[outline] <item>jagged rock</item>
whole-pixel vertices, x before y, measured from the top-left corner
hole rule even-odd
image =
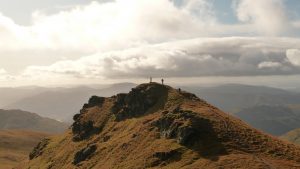
[[[97,150],[97,146],[95,145],[91,145],[83,149],[76,153],[74,157],[73,164],[77,165],[78,164],[83,161],[91,157],[96,150]]]
[[[42,155],[44,149],[49,143],[50,139],[46,138],[44,139],[39,143],[38,144],[29,155],[29,159],[31,160],[41,155]]]
[[[96,133],[100,130],[98,127],[95,127],[93,121],[89,121],[85,122],[75,121],[72,126],[73,137],[73,141],[79,141],[83,140]]]
[[[164,96],[166,96],[168,89],[166,86],[152,83],[154,84],[142,85],[137,88],[132,89],[128,94],[121,94],[116,96],[116,100],[113,107],[112,106],[112,111],[115,115],[116,116],[116,120],[119,121],[123,120],[127,118],[136,117],[140,116],[144,114],[152,107],[156,104],[160,102],[163,102]]]
[[[100,106],[104,103],[105,99],[104,97],[94,96],[92,96],[89,100],[87,104],[84,104],[83,109],[92,107],[96,106]]]
[[[76,121],[80,118],[80,114],[76,114],[73,116],[73,120]]]
[[[105,100],[105,98],[103,97],[93,96],[89,99],[88,103],[84,104],[83,108],[80,110],[80,114],[75,114],[73,117],[74,123],[72,124],[73,140],[74,141],[79,141],[83,140],[87,138],[93,134],[98,132],[100,130],[99,128],[94,126],[94,122],[92,121],[83,122],[80,120],[83,113],[86,112],[86,109],[96,106],[97,106],[101,107]]]
[[[180,111],[178,107],[171,112],[165,114],[157,121],[153,124],[159,129],[161,137],[163,137],[169,139],[176,139],[179,144],[186,145],[191,144],[195,141],[197,141],[193,138],[197,135],[197,129],[194,125],[193,122],[197,119],[193,113],[188,111]]]

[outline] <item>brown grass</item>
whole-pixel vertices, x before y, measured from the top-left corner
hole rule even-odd
[[[63,136],[53,138],[40,157],[30,161],[25,165],[19,168],[29,168],[33,169],[44,168],[62,169],[83,168],[108,169],[116,168],[127,169],[156,168],[168,168],[172,169],[183,168],[187,169],[210,168],[282,168],[293,169],[300,168],[300,148],[292,144],[280,140],[252,128],[243,122],[223,112],[202,100],[195,100],[190,98],[185,94],[171,88],[167,88],[168,92],[167,98],[164,101],[163,108],[139,117],[126,119],[119,122],[114,121],[113,116],[110,110],[114,100],[113,98],[107,98],[103,106],[90,108],[87,112],[83,114],[85,120],[92,120],[99,126],[103,126],[103,130],[99,133],[81,142],[73,142],[71,130]],[[210,137],[200,139],[198,143],[192,146],[186,146],[178,144],[175,139],[166,139],[160,136],[158,129],[152,124],[159,119],[165,111],[170,111],[179,106],[185,111],[191,111],[207,123],[198,125],[205,128],[206,133],[201,133]],[[72,164],[75,153],[91,144],[97,145],[97,149],[94,155],[87,160],[82,162],[78,167]],[[180,154],[166,160],[161,160],[156,157],[154,153],[167,153],[175,151]]]
[[[50,135],[48,135],[48,134],[35,132],[18,130],[0,130],[0,169],[7,169],[11,168],[15,166],[22,161],[27,159],[28,157],[29,152],[32,151],[33,147],[43,138]]]

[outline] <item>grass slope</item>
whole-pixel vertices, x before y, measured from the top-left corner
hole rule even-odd
[[[0,169],[8,169],[14,167],[19,163],[22,161],[27,159],[28,157],[29,152],[32,151],[33,147],[37,145],[37,143],[43,139],[44,137],[48,137],[49,135],[50,134],[36,132],[20,130],[0,130]]]
[[[195,168],[222,168],[226,169],[237,168],[270,168],[295,169],[300,167],[300,147],[285,142],[252,128],[240,120],[224,113],[220,110],[188,93],[178,91],[169,87],[156,84],[143,84],[134,89],[127,95],[125,101],[129,103],[124,106],[118,104],[118,100],[123,100],[119,96],[106,98],[101,105],[84,108],[81,114],[76,119],[76,123],[80,125],[79,129],[84,136],[82,140],[74,141],[75,132],[70,130],[64,135],[52,138],[49,142],[39,148],[37,156],[20,167],[32,169],[45,168],[59,168],[63,169],[82,168],[109,169],[118,168],[126,169],[157,168],[171,169],[176,168],[190,169]],[[151,107],[144,111],[145,106],[156,101]],[[120,107],[120,111],[115,112],[115,106]]]
[[[298,129],[296,129],[291,131],[287,133],[280,137],[283,139],[299,145],[300,145],[300,128]]]

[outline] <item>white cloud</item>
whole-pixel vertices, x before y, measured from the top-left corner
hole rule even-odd
[[[155,43],[177,39],[190,38],[197,36],[208,36],[214,34],[216,30],[212,9],[209,7],[209,3],[204,0],[190,1],[180,8],[176,7],[170,0],[118,0],[110,2],[102,3],[96,1],[84,6],[78,6],[71,9],[50,15],[43,14],[41,11],[34,11],[32,20],[33,24],[29,26],[21,26],[16,24],[10,19],[0,14],[0,33],[2,38],[6,39],[5,43],[0,44],[0,48],[13,49],[36,49],[63,49],[87,51],[123,49],[149,43]],[[195,14],[198,9],[202,11]]]
[[[14,77],[9,75],[7,71],[5,69],[1,68],[0,69],[0,81],[10,81],[14,79]]]
[[[278,68],[282,66],[282,64],[278,62],[270,62],[266,61],[268,62],[261,62],[258,66],[259,69],[268,68]]]
[[[29,77],[47,78],[56,77],[64,77],[96,79],[98,78],[105,79],[135,78],[151,76],[180,77],[218,76],[246,76],[296,74],[300,74],[300,69],[299,69],[285,60],[291,59],[290,55],[286,55],[286,50],[299,46],[300,40],[296,39],[276,38],[267,39],[265,38],[213,38],[201,39],[190,40],[173,42],[156,45],[152,45],[124,50],[104,53],[100,53],[82,58],[74,61],[61,61],[49,66],[32,66],[27,68],[23,75]]]
[[[26,26],[19,25],[9,18],[0,14],[0,65],[10,72],[11,67],[18,67],[20,73],[13,76],[6,73],[5,78],[9,77],[19,81],[27,80],[32,82],[40,80],[61,82],[67,79],[115,79],[129,77],[161,76],[170,77],[217,76],[270,75],[295,74],[300,73],[294,58],[285,54],[288,49],[299,49],[300,40],[291,38],[240,38],[236,37],[230,38],[221,38],[222,36],[239,35],[276,35],[284,33],[289,24],[283,4],[281,0],[240,0],[235,2],[237,17],[244,24],[226,25],[221,24],[216,17],[212,2],[208,0],[183,0],[182,6],[175,6],[171,0],[116,0],[104,3],[94,2],[87,5],[72,7],[51,15],[38,11],[34,12],[32,18],[32,25]]]
[[[290,63],[296,66],[300,66],[300,50],[298,49],[289,49],[286,51],[286,55]]]
[[[234,4],[234,6],[236,10],[237,16],[239,20],[245,23],[249,23],[254,25],[255,31],[253,32],[257,31],[265,35],[276,35],[284,33],[289,27],[290,26],[288,20],[288,18],[286,14],[284,5],[283,0],[236,0]]]
[[[46,14],[41,11],[35,11],[32,15],[32,25],[26,26],[17,25],[15,22],[6,16],[0,15],[0,35],[2,39],[0,43],[0,50],[22,51],[25,50],[79,51],[83,53],[92,53],[98,51],[107,51],[125,49],[146,44],[152,44],[170,41],[200,37],[213,37],[223,35],[238,35],[253,33],[275,34],[281,32],[287,24],[284,10],[280,0],[254,0],[242,0],[237,2],[237,14],[239,19],[244,22],[251,24],[243,25],[224,25],[218,22],[211,0],[183,0],[183,5],[179,7],[174,5],[170,0],[118,0],[103,3],[95,1],[87,5],[76,6],[72,8],[50,15]],[[257,29],[253,29],[252,22]]]

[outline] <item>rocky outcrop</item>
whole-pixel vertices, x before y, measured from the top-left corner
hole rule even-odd
[[[123,120],[127,118],[137,117],[146,114],[149,109],[154,107],[158,108],[160,106],[159,103],[163,104],[165,98],[167,97],[168,87],[166,86],[153,83],[154,84],[141,85],[137,88],[133,88],[128,94],[120,94],[116,96],[116,98],[113,108],[112,106],[112,111],[115,115],[117,121],[119,121]]]
[[[105,99],[104,97],[94,96],[93,96],[89,99],[88,103],[83,106],[83,108],[88,108],[96,106],[102,106],[103,102],[104,104]]]
[[[207,119],[200,116],[195,112],[186,110],[182,110],[178,107],[171,111],[165,111],[159,120],[153,122],[153,125],[157,127],[160,133],[160,137],[168,139],[175,139],[179,144],[189,148],[194,149],[199,152],[205,152],[203,155],[209,156],[209,153],[218,154],[225,154],[226,152],[224,146],[220,143],[220,139],[217,134],[214,130],[211,122]],[[212,146],[214,148],[208,148]]]
[[[79,121],[75,121],[72,126],[73,137],[73,141],[81,141],[85,139],[86,139],[92,135],[97,133],[101,130],[98,127],[94,126],[94,122],[93,121],[81,122],[78,120]]]
[[[31,160],[41,155],[42,155],[43,151],[45,148],[49,143],[50,139],[46,139],[48,138],[44,139],[40,142],[38,144],[29,155],[29,159]]]
[[[163,137],[169,139],[176,139],[179,144],[185,145],[192,144],[195,140],[196,142],[195,138],[199,132],[194,123],[198,120],[201,120],[196,118],[196,115],[191,112],[187,111],[183,111],[178,108],[177,108],[170,112],[164,112],[164,115],[157,121],[153,124],[159,129],[161,137]]]
[[[92,156],[95,151],[97,150],[97,146],[95,145],[91,145],[89,146],[88,146],[85,148],[79,151],[75,154],[73,164],[77,165],[78,164],[83,161],[84,161]]]
[[[80,141],[85,139],[94,134],[99,132],[100,131],[99,127],[97,127],[95,126],[93,121],[89,120],[90,121],[81,121],[82,114],[88,110],[86,109],[97,106],[101,107],[103,104],[105,100],[105,98],[103,97],[93,96],[89,99],[88,103],[84,104],[83,108],[80,110],[80,114],[75,114],[73,117],[74,123],[72,124],[73,140],[74,141]]]

